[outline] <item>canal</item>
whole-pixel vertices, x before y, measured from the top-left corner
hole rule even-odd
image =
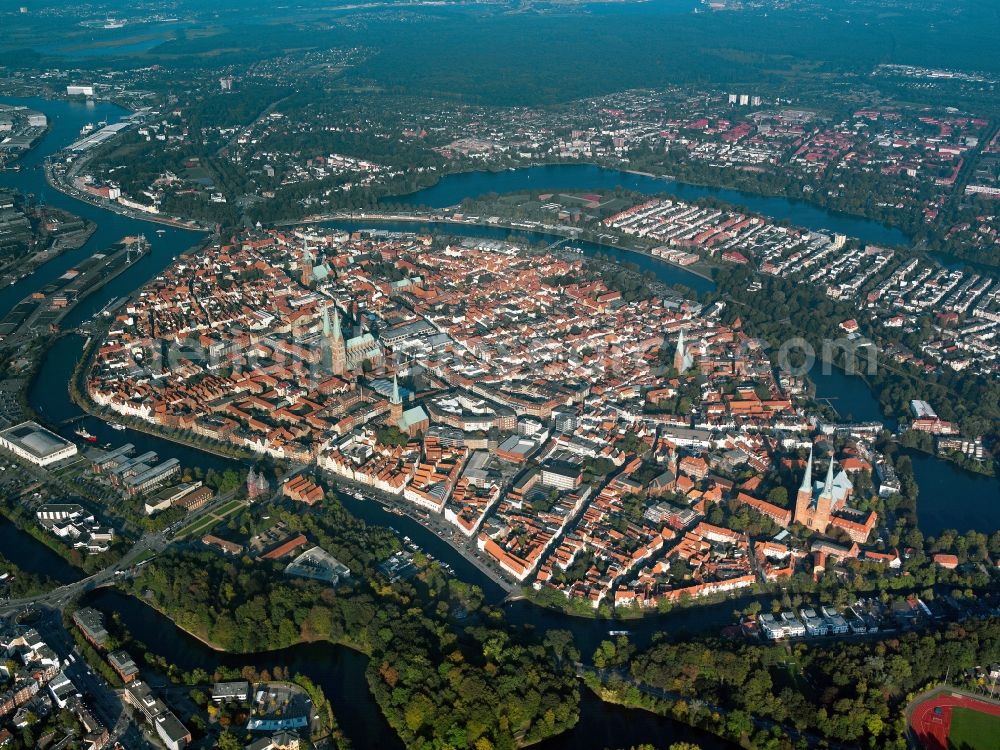
[[[126,296],[200,239],[198,234],[168,227],[158,234],[157,225],[130,219],[72,199],[49,188],[39,167],[45,155],[75,139],[83,123],[117,117],[122,111],[112,106],[28,99],[18,101],[48,114],[53,127],[40,145],[23,160],[23,172],[0,174],[0,185],[34,193],[52,204],[96,221],[99,229],[83,249],[69,252],[38,269],[34,275],[0,292],[0,314],[33,290],[56,278],[81,259],[130,234],[144,233],[153,243],[152,253],[75,309],[65,325],[78,325],[114,298]],[[258,669],[279,664],[308,675],[324,688],[346,733],[361,747],[399,747],[399,741],[383,719],[365,687],[365,658],[353,652],[329,645],[313,644],[252,657]],[[538,188],[579,189],[621,186],[646,192],[669,191],[669,182],[584,165],[450,176],[436,186],[400,200],[442,206],[458,202],[467,195]],[[922,493],[918,508],[923,529],[929,534],[965,523],[988,530],[1000,528],[1000,511],[995,480],[982,481],[950,464],[925,455],[913,456],[919,482],[935,489]],[[591,653],[610,628],[630,628],[632,640],[642,647],[658,632],[694,632],[731,623],[733,610],[745,602],[730,601],[615,625],[605,621],[574,618],[520,601],[504,605],[513,625],[538,629],[565,628],[572,630],[583,653]],[[549,748],[582,748],[691,741],[708,748],[727,746],[716,739],[665,719],[604,704],[592,696],[585,696],[578,728],[545,745]],[[134,634],[185,669],[223,663],[242,666],[247,656],[218,654],[175,628],[171,622],[140,602],[111,590],[91,595],[96,606],[118,611]],[[69,398],[67,385],[84,343],[81,336],[62,336],[48,353],[28,398],[46,422],[56,425],[83,413]],[[677,193],[685,199],[710,194],[798,224],[842,232],[887,245],[906,240],[884,227],[850,225],[858,221],[794,202],[699,188],[698,195]],[[384,512],[378,504],[346,498],[348,509],[369,523],[393,527],[439,559],[452,565],[463,579],[482,587],[490,600],[499,601],[500,589],[447,545],[414,520]],[[232,464],[224,459],[135,431],[116,432],[97,420],[86,418],[84,425],[104,443],[134,442],[140,450],[154,450],[163,457],[177,457],[184,465],[222,469]],[[845,399],[855,419],[879,418],[877,403],[863,383],[835,371],[816,380],[822,396]],[[626,257],[668,284],[681,283],[701,292],[712,283],[650,257],[631,253]],[[545,241],[546,236],[466,227],[447,227],[448,233]],[[12,526],[0,524],[0,545],[29,543]],[[584,251],[610,253],[608,248],[587,245]],[[399,231],[414,231],[415,224],[395,226]],[[44,561],[38,570],[52,576]],[[956,512],[956,506],[968,507],[968,513]]]
[[[220,666],[236,668],[252,665],[259,671],[279,666],[293,674],[303,674],[320,686],[331,703],[339,725],[354,747],[384,750],[401,750],[403,744],[386,721],[367,687],[367,657],[346,647],[325,643],[304,644],[277,651],[248,654],[234,654],[215,651],[176,626],[173,622],[140,600],[114,589],[100,589],[86,595],[81,604],[95,607],[108,615],[118,613],[124,626],[153,653],[164,657],[184,671],[202,668],[210,674]],[[541,750],[582,750],[612,747],[635,747],[645,742],[663,748],[674,742],[693,742],[708,750],[736,747],[719,738],[675,721],[645,712],[606,704],[581,686],[580,721],[574,729],[535,747]]]

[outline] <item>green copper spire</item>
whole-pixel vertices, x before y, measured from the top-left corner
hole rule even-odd
[[[813,458],[813,446],[811,445],[808,459],[800,490],[800,492],[805,492],[812,493],[812,480]]]
[[[394,375],[393,382],[393,387],[392,394],[390,400],[391,404],[402,404],[399,388],[397,375]]]
[[[834,474],[834,459],[832,454],[822,494],[828,497],[832,497],[833,492]]]

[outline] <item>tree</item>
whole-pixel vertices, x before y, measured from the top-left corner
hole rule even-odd
[[[216,744],[217,750],[242,750],[243,744],[239,738],[230,730],[226,728],[219,736]]]
[[[780,486],[774,488],[768,493],[767,498],[768,502],[783,507],[787,507],[788,503],[788,493],[785,487]]]

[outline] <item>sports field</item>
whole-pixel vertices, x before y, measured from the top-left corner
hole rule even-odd
[[[919,742],[925,750],[997,750],[1000,746],[1000,705],[946,690],[942,690],[934,693],[913,707],[910,717],[910,723]]]
[[[1000,745],[1000,716],[991,715],[967,708],[961,707],[954,707],[952,711],[950,730],[947,738],[951,750],[996,750]]]

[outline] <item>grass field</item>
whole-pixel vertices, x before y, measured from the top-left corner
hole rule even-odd
[[[137,565],[156,556],[157,553],[149,549],[147,549],[142,552],[133,560],[132,564]]]
[[[177,538],[184,538],[200,532],[206,531],[220,521],[220,520],[211,514],[206,517],[198,520],[191,524],[181,529],[177,534]]]
[[[233,499],[222,506],[203,517],[182,528],[177,534],[177,538],[184,538],[199,533],[203,533],[207,531],[226,517],[246,506],[242,501]]]
[[[227,516],[245,505],[241,500],[231,500],[213,512],[213,514],[221,518]]]
[[[996,750],[1000,741],[1000,716],[993,716],[967,708],[955,707],[952,713],[951,725],[948,739],[951,750]]]

